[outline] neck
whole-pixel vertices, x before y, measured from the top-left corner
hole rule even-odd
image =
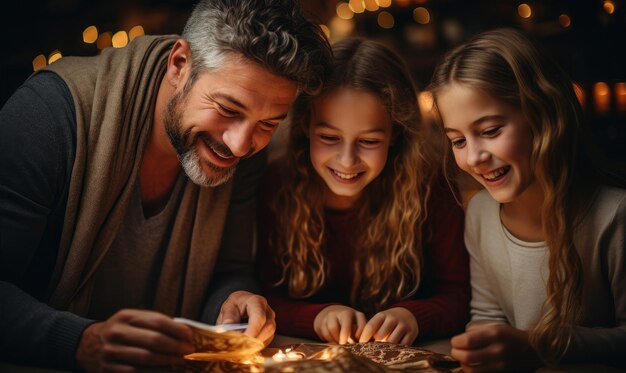
[[[544,241],[545,237],[542,226],[542,217],[541,217],[544,195],[542,190],[538,183],[534,182],[517,198],[511,202],[502,204],[500,212],[500,218],[505,227],[515,236],[524,241],[533,242]]]

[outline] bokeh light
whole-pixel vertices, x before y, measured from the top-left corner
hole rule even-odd
[[[519,16],[526,19],[531,17],[532,15],[532,11],[531,7],[527,4],[525,3],[523,3],[518,6],[518,12]]]
[[[426,8],[422,7],[417,7],[413,12],[413,17],[416,22],[424,25],[429,23],[430,21],[430,14],[428,10]]]
[[[384,11],[383,11],[378,14],[377,21],[379,26],[386,29],[390,29],[393,28],[395,21],[393,15],[388,12]]]
[[[348,3],[342,2],[337,5],[336,10],[337,16],[343,19],[351,19],[354,17],[354,13],[351,9]]]
[[[138,37],[145,35],[145,32],[142,26],[141,25],[137,25],[130,29],[128,33],[129,41],[131,41]]]
[[[62,58],[63,57],[62,53],[58,50],[53,50],[49,55],[48,60],[48,64],[51,64],[56,61]]]
[[[122,48],[126,46],[127,45],[129,40],[128,35],[125,31],[118,31],[113,35],[112,40],[112,46],[115,48]]]
[[[83,32],[83,41],[88,44],[92,44],[95,43],[98,37],[98,31],[96,27],[96,26],[91,25],[93,26],[88,26]]]
[[[32,60],[33,71],[35,71],[39,70],[43,68],[47,65],[47,61],[45,56],[43,54],[39,54]]]

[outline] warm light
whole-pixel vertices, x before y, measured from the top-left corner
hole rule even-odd
[[[354,17],[354,13],[348,4],[343,2],[337,5],[336,10],[337,16],[343,19],[351,19]]]
[[[418,104],[421,112],[423,116],[425,116],[430,113],[432,112],[433,108],[434,100],[431,92],[429,91],[423,91],[418,94]]]
[[[98,31],[96,27],[97,26],[88,26],[83,32],[83,41],[86,43],[91,44],[95,43],[98,37]]]
[[[584,89],[578,84],[574,83],[573,86],[575,94],[582,108],[583,107],[584,109],[586,100],[586,95]]]
[[[63,57],[61,52],[59,50],[55,50],[49,54],[48,60],[48,64],[51,64],[56,61],[62,58]]]
[[[349,6],[351,10],[355,13],[363,13],[365,10],[365,8],[362,0],[350,0],[349,2]]]
[[[100,34],[96,42],[97,46],[97,48],[101,50],[111,46],[111,34],[110,32],[106,32],[101,34]]]
[[[47,61],[45,56],[42,53],[34,58],[32,62],[33,68],[34,72],[43,68],[47,65]]]
[[[124,31],[118,31],[113,35],[112,40],[112,44],[114,48],[121,48],[125,47],[128,43],[128,36],[126,32]]]
[[[429,23],[430,21],[430,14],[428,10],[426,8],[422,7],[417,7],[413,12],[413,17],[415,21],[419,23],[424,25]]]
[[[300,360],[304,358],[304,354],[300,352],[292,351],[292,349],[291,348],[287,348],[284,353],[281,348],[276,354],[275,353],[272,357],[273,360],[279,362]]]
[[[347,36],[351,34],[354,29],[355,25],[353,20],[348,20],[342,19],[338,17],[333,17],[329,23],[329,27],[331,35],[339,38]]]
[[[527,4],[523,3],[518,6],[518,13],[520,17],[525,18],[530,18],[532,15],[532,11],[531,7]]]
[[[330,39],[331,33],[329,27],[323,24],[320,24],[320,27],[324,33],[327,39]]]
[[[396,0],[395,2],[397,6],[404,7],[404,6],[408,6],[411,2],[411,0]]]
[[[605,0],[603,3],[603,9],[609,14],[613,14],[615,11],[615,5],[613,1],[609,0]]]
[[[366,10],[371,11],[376,11],[379,9],[379,5],[378,5],[376,0],[363,0],[363,4]]]
[[[145,35],[145,33],[143,28],[141,25],[137,25],[130,29],[130,30],[128,33],[129,41],[131,41],[138,37]]]
[[[599,82],[594,85],[593,89],[596,111],[599,113],[605,113],[609,110],[610,104],[610,90],[608,84],[603,82]]]
[[[376,3],[381,7],[385,8],[390,6],[391,4],[391,0],[376,0]]]
[[[626,112],[626,83],[624,82],[619,82],[615,84],[615,97],[618,111],[622,112]]]
[[[383,11],[378,14],[377,21],[380,27],[387,29],[389,29],[393,28],[395,22],[394,19],[393,15],[385,11]]]
[[[570,17],[566,14],[561,14],[558,19],[560,24],[564,27],[566,28],[570,26],[571,25],[571,21]]]

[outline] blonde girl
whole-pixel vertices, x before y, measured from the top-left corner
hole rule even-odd
[[[452,339],[452,355],[461,361],[465,372],[532,369],[544,363],[569,362],[591,362],[623,366],[626,347],[626,241],[626,190],[602,185],[581,144],[583,127],[581,111],[570,80],[551,60],[518,31],[504,29],[483,33],[449,53],[435,70],[431,86],[437,108],[458,167],[483,185],[484,189],[472,198],[466,212],[465,241],[470,257],[472,293],[471,320],[466,332]]]
[[[267,204],[260,222],[261,248],[257,262],[268,289],[268,300],[276,313],[278,333],[341,343],[375,340],[410,345],[418,338],[446,336],[461,330],[468,316],[469,289],[468,258],[462,241],[463,215],[441,178],[433,177],[432,163],[421,124],[415,90],[409,73],[400,58],[385,46],[372,41],[349,39],[335,45],[333,71],[321,96],[314,98],[301,98],[291,112],[289,143],[286,156],[270,172],[263,196]]]

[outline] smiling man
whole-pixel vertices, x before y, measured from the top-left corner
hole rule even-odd
[[[330,48],[318,26],[304,18],[296,0],[203,0],[196,6],[181,36],[143,36],[122,49],[108,50],[96,57],[65,57],[29,79],[0,110],[0,321],[0,359],[59,368],[93,371],[131,371],[141,367],[172,364],[191,351],[189,328],[172,321],[172,315],[218,323],[249,322],[246,333],[269,343],[275,330],[274,314],[263,297],[256,295],[251,269],[256,184],[265,164],[264,149],[298,93],[313,94],[320,88],[330,59]]]

